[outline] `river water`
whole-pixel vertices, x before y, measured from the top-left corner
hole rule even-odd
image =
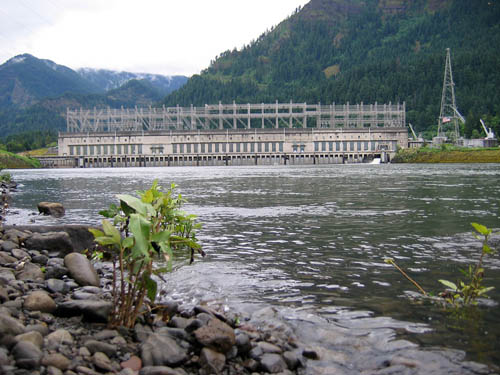
[[[32,170],[10,171],[19,184],[6,224],[100,223],[98,211],[117,201],[114,195],[147,189],[156,178],[165,188],[175,181],[181,194],[189,200],[185,211],[198,215],[203,225],[199,237],[208,256],[170,276],[166,288],[171,295],[195,301],[202,299],[222,299],[230,303],[269,303],[313,312],[329,320],[353,326],[367,317],[375,318],[369,323],[395,328],[399,336],[425,347],[439,346],[465,350],[469,359],[490,364],[500,365],[500,259],[499,254],[486,258],[484,284],[497,287],[490,295],[491,299],[468,311],[458,313],[412,298],[415,289],[398,271],[383,261],[390,256],[428,291],[439,292],[442,288],[437,279],[457,280],[460,276],[459,269],[478,260],[481,244],[472,235],[471,222],[478,222],[492,228],[499,228],[500,184],[500,165],[347,165],[240,167],[198,167]],[[66,207],[66,216],[60,219],[36,216],[36,204],[41,201],[59,201]]]

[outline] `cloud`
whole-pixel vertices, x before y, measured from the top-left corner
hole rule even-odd
[[[0,13],[0,56],[4,61],[16,54],[27,52],[41,58],[47,58],[72,68],[89,67],[174,74],[194,74],[207,67],[214,57],[227,49],[240,48],[292,13],[296,7],[307,2],[303,0],[255,0],[251,2],[231,0],[185,0],[177,1],[144,0],[140,1],[124,0],[3,0],[4,4]]]

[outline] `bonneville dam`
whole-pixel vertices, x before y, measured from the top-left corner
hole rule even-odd
[[[400,147],[408,147],[408,134],[405,122],[405,104],[335,104],[277,103],[268,104],[219,104],[200,107],[175,107],[120,109],[66,109],[67,131],[59,133],[57,157],[41,159],[42,165],[49,167],[138,167],[163,166],[249,165],[363,163],[379,158],[384,162],[389,161]]]

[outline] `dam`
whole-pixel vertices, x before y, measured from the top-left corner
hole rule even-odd
[[[67,131],[58,133],[58,157],[40,158],[42,165],[49,167],[137,167],[162,166],[247,165],[362,163],[378,158],[388,162],[400,147],[408,147],[408,135],[405,120],[405,104],[335,104],[327,105],[302,103],[238,104],[227,104],[206,105],[202,107],[175,107],[120,109],[68,109],[66,115]]]

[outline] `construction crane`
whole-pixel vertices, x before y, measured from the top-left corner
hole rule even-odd
[[[491,128],[487,128],[485,125],[484,121],[481,118],[480,120],[481,124],[486,134],[486,138],[484,139],[494,139],[494,133]]]
[[[415,141],[418,141],[418,138],[411,124],[412,123],[409,123],[409,127],[412,133],[413,137]]]

